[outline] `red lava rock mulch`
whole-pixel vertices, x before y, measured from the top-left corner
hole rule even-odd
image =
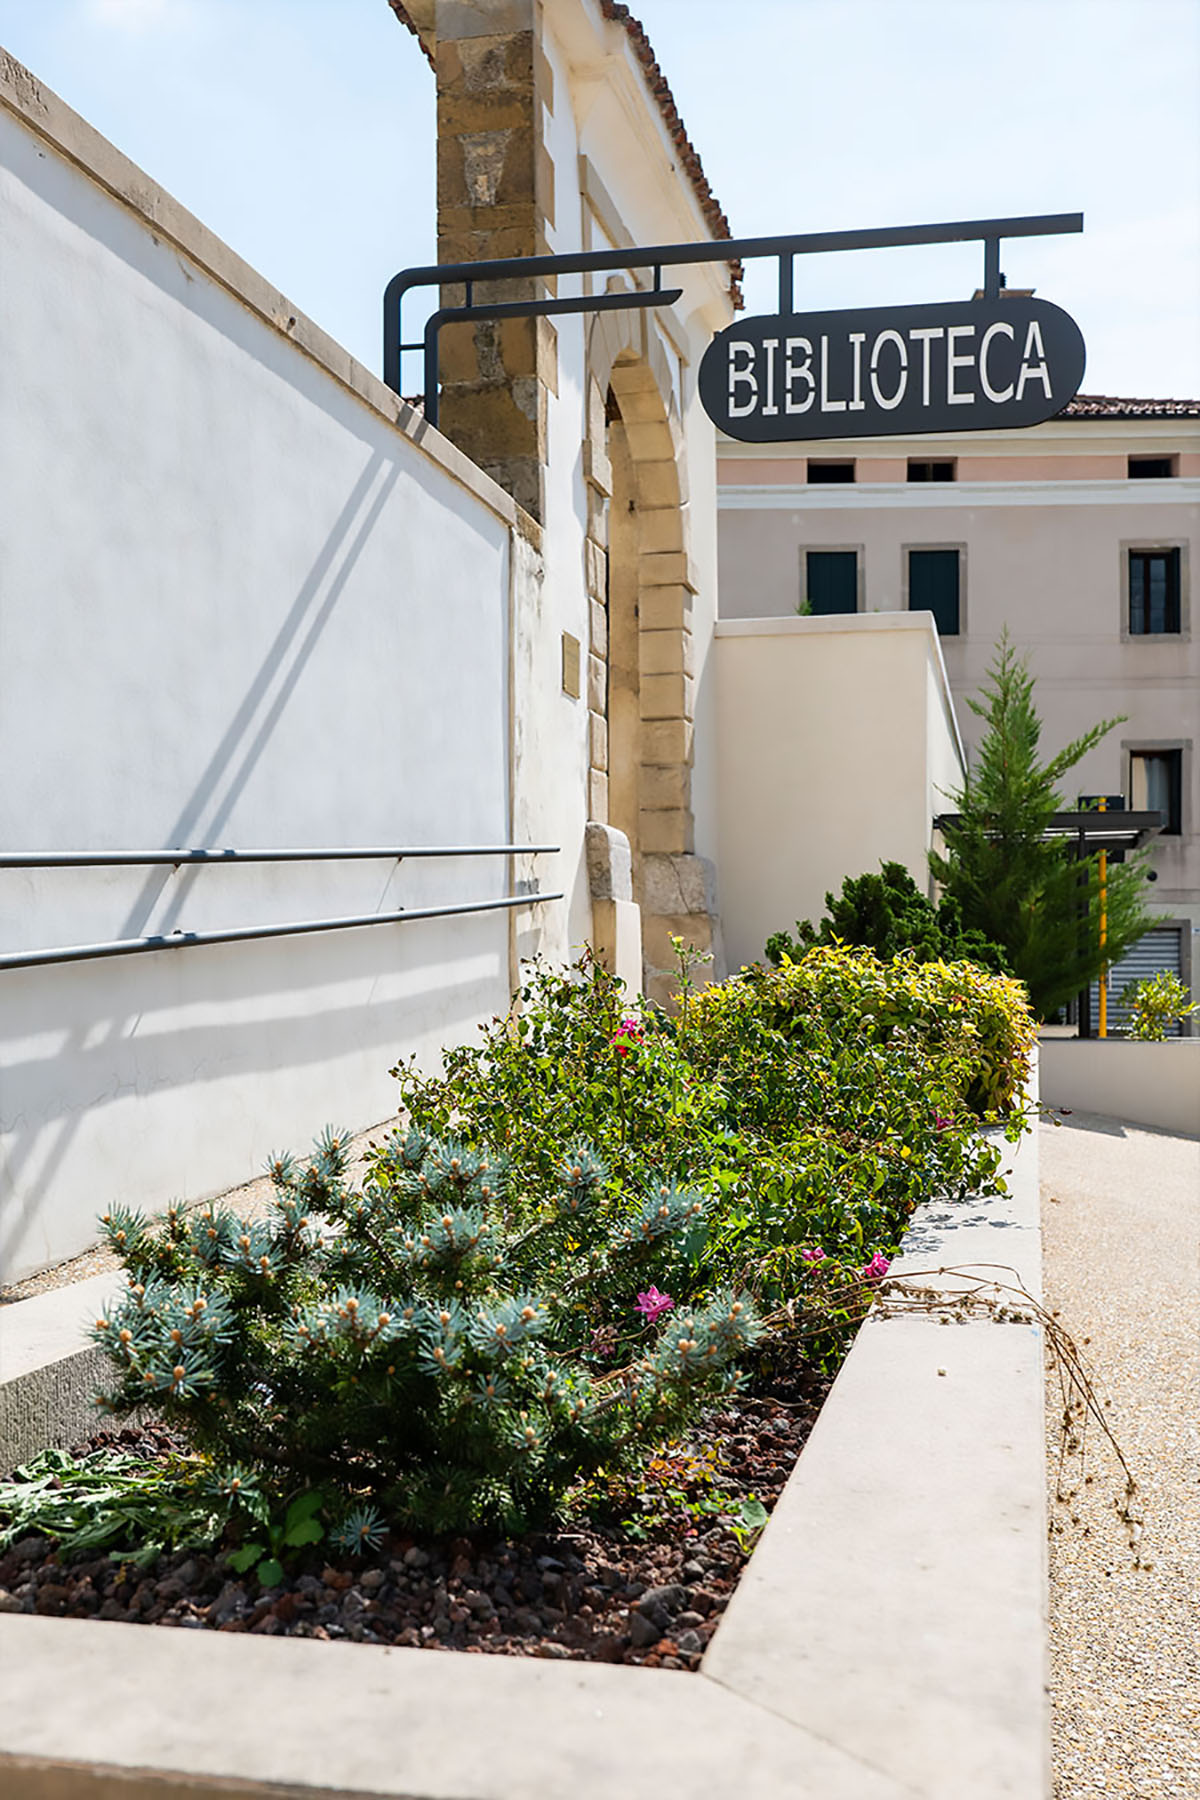
[[[294,1561],[281,1585],[263,1591],[253,1576],[235,1576],[222,1552],[183,1551],[160,1556],[154,1567],[142,1571],[115,1554],[66,1562],[47,1538],[28,1535],[0,1556],[0,1611],[449,1650],[696,1669],[749,1555],[727,1521],[685,1503],[714,1493],[706,1466],[735,1512],[739,1497],[755,1495],[769,1511],[790,1473],[828,1389],[828,1381],[808,1371],[787,1383],[787,1398],[734,1396],[709,1414],[687,1442],[657,1457],[643,1490],[656,1498],[638,1517],[639,1538],[621,1525],[574,1524],[570,1530],[515,1539],[418,1542],[397,1536],[364,1560],[322,1555],[319,1546]],[[141,1457],[179,1447],[163,1432],[151,1428],[103,1434],[85,1448],[122,1447]]]

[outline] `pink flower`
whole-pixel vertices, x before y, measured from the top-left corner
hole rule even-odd
[[[675,1302],[669,1294],[661,1293],[653,1284],[647,1291],[638,1294],[635,1310],[642,1312],[647,1323],[655,1323],[663,1313],[674,1308]]]
[[[876,1251],[868,1263],[864,1265],[860,1271],[861,1278],[868,1281],[880,1281],[886,1273],[890,1265],[889,1259],[884,1256],[882,1252]]]
[[[628,1015],[621,1020],[619,1028],[610,1041],[619,1056],[625,1056],[637,1045],[644,1041],[644,1037],[641,1022],[636,1016]]]
[[[815,1248],[806,1248],[802,1253],[802,1259],[810,1263],[816,1264],[826,1259],[826,1254],[820,1247]]]
[[[940,1132],[946,1130],[952,1125],[953,1121],[950,1117],[944,1117],[935,1112],[934,1117],[934,1122],[936,1130]]]

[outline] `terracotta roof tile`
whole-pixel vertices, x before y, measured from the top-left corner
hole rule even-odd
[[[608,21],[620,24],[626,32],[651,94],[658,106],[682,167],[696,193],[702,213],[713,237],[717,239],[732,237],[729,222],[706,178],[699,156],[689,138],[669,87],[642,24],[620,0],[598,0],[602,16]],[[402,0],[387,0],[397,19],[417,38],[431,67],[434,62]],[[742,263],[731,258],[731,296],[736,309],[742,306]]]
[[[1200,417],[1200,400],[1137,398],[1079,394],[1056,416],[1064,418],[1163,419]]]
[[[402,0],[388,0],[388,5],[400,23],[416,38],[420,48],[431,68],[436,68],[435,59],[422,39],[418,28],[408,13]]]
[[[679,155],[681,164],[695,191],[704,217],[714,238],[732,237],[729,222],[706,177],[698,154],[688,136],[671,91],[642,24],[620,0],[599,0],[602,13],[606,19],[622,24],[630,39],[634,54],[641,66],[649,89],[659,107],[668,133]],[[735,306],[740,308],[742,301],[740,282],[743,268],[739,260],[730,263],[732,275],[731,292]]]

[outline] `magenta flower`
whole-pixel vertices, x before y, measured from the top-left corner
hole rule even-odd
[[[940,1132],[950,1128],[953,1122],[952,1118],[948,1117],[944,1117],[935,1112],[934,1119],[935,1129]]]
[[[663,1313],[674,1308],[675,1302],[669,1294],[661,1293],[652,1285],[647,1291],[638,1294],[635,1310],[642,1312],[647,1323],[655,1323]]]
[[[876,1251],[868,1263],[864,1265],[860,1271],[861,1278],[868,1281],[880,1281],[886,1273],[890,1265],[889,1259],[884,1256],[882,1252]]]
[[[610,1040],[618,1055],[625,1056],[637,1045],[643,1042],[644,1036],[640,1020],[635,1016],[630,1015],[623,1018],[617,1031]]]
[[[826,1254],[820,1247],[815,1248],[806,1248],[802,1253],[802,1259],[810,1263],[815,1264],[820,1262],[826,1259]]]

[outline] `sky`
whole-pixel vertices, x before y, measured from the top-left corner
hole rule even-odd
[[[1089,347],[1084,392],[1200,398],[1200,0],[635,0],[709,180],[738,236],[1082,210],[1083,235],[1007,242],[1001,263],[1010,286],[1033,287],[1077,318]],[[0,43],[366,365],[379,371],[381,291],[397,268],[434,261],[434,76],[384,0],[0,0]],[[972,292],[982,277],[979,245],[813,257],[797,265],[797,308],[945,300]],[[750,265],[746,290],[749,311],[774,311],[772,265]]]

